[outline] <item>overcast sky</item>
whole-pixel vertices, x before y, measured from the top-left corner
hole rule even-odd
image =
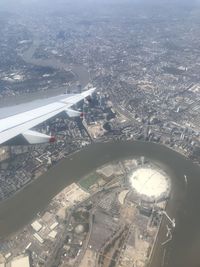
[[[53,8],[62,10],[63,7],[69,9],[74,7],[83,8],[81,7],[88,8],[92,5],[95,9],[97,5],[104,7],[111,5],[114,6],[118,6],[120,3],[120,6],[124,7],[128,5],[134,6],[136,4],[138,5],[147,7],[157,5],[165,7],[177,4],[183,6],[192,6],[195,4],[200,3],[200,0],[0,0],[0,11],[8,10],[10,11],[14,11],[17,9],[19,10],[20,8],[29,10],[28,9],[30,8],[30,10],[36,8],[40,8],[51,9]]]

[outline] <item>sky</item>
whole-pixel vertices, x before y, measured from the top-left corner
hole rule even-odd
[[[102,8],[107,7],[113,6],[127,7],[136,5],[142,7],[149,8],[147,7],[157,6],[165,8],[167,6],[176,6],[176,7],[180,5],[182,7],[193,6],[197,4],[200,4],[200,0],[0,0],[0,13],[5,10],[13,12],[21,9],[25,10],[38,8],[51,10],[52,9],[63,10],[61,9],[65,8],[69,10],[75,8],[80,8],[78,9],[84,8],[89,9],[90,7],[97,8],[97,6]]]

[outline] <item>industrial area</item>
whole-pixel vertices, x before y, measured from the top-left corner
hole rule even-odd
[[[133,266],[142,267],[146,266],[150,258],[162,218],[164,216],[166,204],[170,196],[170,190],[171,186],[170,177],[155,164],[143,158],[130,159],[105,165],[84,177],[78,183],[74,183],[67,187],[54,197],[48,207],[37,215],[32,222],[10,238],[1,242],[1,267],[9,266],[9,262],[24,261],[28,258],[29,264],[21,266],[53,267],[56,266],[63,267],[78,266],[83,267],[87,266],[94,267],[112,267],[116,266],[121,267]],[[169,217],[169,228],[173,229],[173,222]],[[14,264],[10,266],[19,266]]]

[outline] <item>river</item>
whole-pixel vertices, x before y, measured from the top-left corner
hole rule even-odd
[[[34,54],[36,50],[40,45],[40,41],[36,38],[35,38],[32,44],[29,49],[24,52],[21,56],[25,62],[37,66],[47,67],[51,67],[55,69],[70,70],[76,76],[77,80],[81,83],[82,87],[85,87],[88,83],[90,79],[88,70],[83,66],[81,65],[70,65],[60,61],[60,60],[53,56],[52,57],[47,59],[41,58],[36,58],[35,59]]]
[[[20,55],[25,62],[36,66],[47,67],[51,67],[55,69],[67,70],[68,71],[70,70],[73,74],[75,78],[75,80],[79,82],[83,88],[89,83],[90,79],[90,75],[87,68],[85,66],[81,65],[70,65],[60,61],[60,60],[55,57],[51,56],[53,57],[46,59],[35,58],[34,56],[35,50],[39,47],[40,43],[40,41],[36,38],[31,45],[29,49],[27,49],[24,53]],[[73,88],[77,86],[73,83],[71,86],[65,87],[59,87],[52,89],[41,91],[36,91],[22,94],[14,96],[5,96],[4,98],[0,99],[0,106],[2,107],[14,105],[23,103],[43,98],[46,98],[54,96],[61,94],[66,93],[66,89],[71,89],[73,93]]]
[[[171,197],[167,207],[167,211],[169,215],[176,218],[176,227],[174,232],[172,241],[166,246],[161,246],[161,243],[166,240],[166,227],[164,219],[162,224],[154,251],[150,267],[200,267],[200,212],[198,212],[200,200],[200,167],[194,164],[181,155],[161,145],[151,143],[137,142],[126,142],[116,142],[93,144],[82,150],[63,160],[53,167],[46,173],[26,187],[10,199],[0,203],[0,235],[3,239],[15,232],[31,221],[38,212],[44,209],[55,195],[68,185],[79,180],[83,176],[100,166],[111,161],[133,157],[144,156],[158,163],[169,174],[172,179],[172,188]],[[51,66],[55,68],[67,68],[70,67],[54,59],[36,59],[32,57],[39,43],[36,39],[30,48],[22,56],[25,61],[34,65],[47,66]],[[45,97],[45,93],[42,97],[40,92],[7,99],[4,103],[6,105],[15,103],[20,103],[35,99]],[[82,66],[73,66],[72,70],[79,79],[79,80],[84,87],[89,81],[89,72]],[[48,96],[52,96],[63,92],[63,88],[56,90],[48,91]],[[188,185],[185,184],[184,175],[187,175]]]
[[[200,214],[199,210],[200,196],[200,167],[194,164],[178,153],[163,146],[158,144],[133,141],[121,142],[100,143],[93,144],[63,160],[53,167],[47,172],[10,199],[0,203],[0,236],[5,237],[16,231],[32,220],[37,213],[45,208],[54,196],[58,193],[65,187],[73,182],[75,182],[88,173],[100,166],[111,161],[133,157],[144,156],[159,164],[171,177],[172,187],[171,195],[167,209],[168,214],[176,219],[176,227],[174,232],[172,241],[167,246],[161,246],[161,243],[167,239],[164,235],[166,226],[164,222],[160,231],[156,248],[154,251],[151,266],[152,267],[168,266],[173,267],[195,267],[200,266]],[[187,175],[188,181],[187,186],[183,175]],[[164,264],[162,264],[163,260],[163,252],[165,253]]]

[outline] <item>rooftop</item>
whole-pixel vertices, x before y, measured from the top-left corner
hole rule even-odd
[[[21,257],[20,257],[13,259],[10,263],[6,264],[6,267],[30,267],[29,258],[28,256],[23,256]]]
[[[131,185],[139,194],[144,195],[148,197],[158,198],[169,190],[169,180],[167,176],[160,172],[156,169],[150,168],[140,168],[135,171],[131,174],[130,181]]]

